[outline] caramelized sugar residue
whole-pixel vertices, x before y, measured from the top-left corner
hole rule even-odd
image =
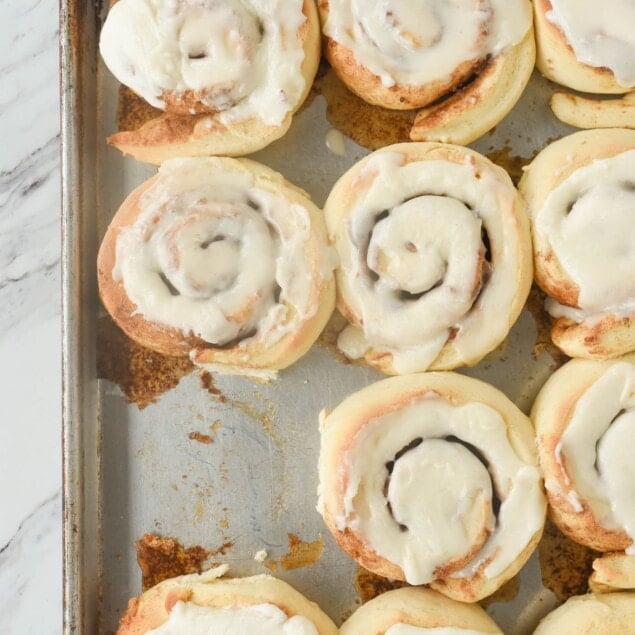
[[[585,594],[588,589],[588,579],[592,571],[592,564],[598,553],[571,540],[563,534],[559,530],[551,521],[547,520],[544,533],[538,548],[542,579],[544,586],[549,589],[557,596],[559,600],[564,601],[575,595]]]
[[[220,390],[214,384],[212,374],[206,371],[202,371],[200,375],[200,380],[202,388],[204,389],[218,401],[221,403],[226,403],[227,399]]]
[[[479,601],[478,603],[481,607],[485,608],[491,604],[495,603],[512,601],[518,594],[520,587],[520,580],[519,575],[516,575],[505,583],[505,584],[491,595]]]
[[[324,546],[324,540],[321,535],[314,542],[304,542],[294,535],[289,533],[288,538],[289,549],[287,554],[283,555],[280,559],[280,565],[285,570],[289,570],[304,567],[308,567],[314,565],[320,558],[323,552]]]
[[[380,576],[360,566],[355,575],[355,586],[361,602],[365,603],[377,596],[385,592],[402,587],[409,586],[406,582],[388,579]]]
[[[195,368],[187,357],[168,357],[144,348],[130,339],[120,330],[109,316],[98,319],[97,340],[97,378],[110,380],[119,386],[129,402],[134,403],[141,409],[156,401],[162,394],[175,387],[183,377],[189,374]]]
[[[544,308],[546,295],[538,286],[533,284],[527,302],[527,307],[534,320],[537,330],[535,343],[533,349],[533,356],[535,360],[544,349],[552,358],[555,364],[553,370],[563,365],[570,358],[565,354],[551,341],[551,320]]]
[[[169,578],[192,573],[200,573],[204,570],[209,559],[219,555],[225,555],[234,543],[228,542],[214,550],[207,550],[200,546],[193,546],[185,548],[177,539],[151,534],[144,534],[135,544],[137,552],[137,560],[142,573],[142,586],[144,591]]]
[[[497,165],[505,169],[509,174],[515,186],[517,187],[523,173],[523,168],[533,160],[533,157],[524,157],[511,154],[512,148],[508,145],[504,145],[502,148],[488,152],[485,156]]]
[[[322,66],[313,88],[323,95],[327,103],[326,117],[332,125],[363,147],[373,150],[399,142],[410,141],[410,132],[418,110],[406,111],[390,110],[369,104],[348,90],[331,68],[327,66],[325,70]]]
[[[209,445],[214,441],[210,435],[206,435],[197,431],[193,431],[188,434],[188,438],[202,444]]]
[[[329,320],[323,331],[317,340],[317,344],[322,346],[328,349],[335,359],[346,364],[354,363],[344,355],[337,346],[337,342],[339,335],[348,323],[338,310],[336,309]]]
[[[117,127],[119,131],[127,131],[136,130],[149,121],[158,117],[164,114],[162,111],[153,107],[127,87],[120,86],[118,98],[118,103],[116,119]]]

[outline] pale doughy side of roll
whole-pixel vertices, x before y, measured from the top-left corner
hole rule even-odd
[[[635,593],[615,593],[613,594],[576,596],[571,598],[563,605],[544,618],[534,632],[534,635],[579,635],[583,634],[596,635],[635,635]]]
[[[589,579],[589,587],[592,592],[597,593],[604,593],[616,591],[631,590],[635,589],[635,556],[628,556],[622,553],[608,553],[594,560],[593,565],[593,572]]]
[[[351,324],[340,336],[338,345],[349,358],[362,358],[387,374],[401,374],[429,369],[445,370],[476,363],[505,338],[526,301],[532,277],[531,246],[527,212],[507,173],[472,150],[456,146],[431,143],[408,143],[390,146],[368,156],[351,168],[335,185],[324,207],[330,237],[340,255],[340,266],[336,273],[338,284],[338,307]]]
[[[204,607],[232,609],[236,608],[261,605],[271,605],[280,609],[290,618],[294,616],[301,616],[312,624],[319,635],[337,635],[338,629],[322,610],[286,583],[267,575],[261,575],[244,578],[220,578],[228,571],[225,565],[199,575],[187,575],[169,579],[144,592],[139,598],[134,598],[129,601],[128,607],[121,619],[117,635],[141,635],[158,628],[169,620],[171,611],[178,602]]]
[[[552,298],[547,308],[554,318],[552,340],[569,356],[606,360],[635,350],[635,268],[629,263],[633,253],[628,246],[634,231],[632,208],[633,203],[632,172],[635,161],[635,131],[608,129],[575,133],[548,146],[532,162],[521,179],[519,187],[527,202],[532,222],[535,278],[541,288]],[[603,215],[595,213],[596,209],[604,209]]]
[[[333,310],[334,298],[333,262],[320,212],[303,192],[285,181],[281,175],[253,161],[211,158],[176,160],[163,165],[159,174],[137,188],[125,201],[107,231],[98,256],[98,274],[102,301],[119,326],[136,342],[168,355],[189,355],[195,363],[228,373],[270,377],[302,356],[315,341]]]
[[[635,354],[616,360],[603,362],[573,359],[551,376],[536,398],[531,416],[536,428],[541,465],[544,472],[551,517],[561,530],[575,541],[600,551],[633,550],[633,511],[629,512],[629,460],[619,455],[619,447],[629,448],[635,433],[635,425],[628,426],[629,418],[635,418]]]
[[[485,611],[478,606],[454,601],[434,591],[424,588],[405,587],[401,589],[387,592],[371,600],[355,611],[355,613],[342,624],[340,631],[341,635],[383,635],[398,624],[421,628],[421,635],[425,635],[428,629],[456,628],[456,635],[490,634],[503,635],[501,631]]]
[[[197,97],[201,91],[187,90],[177,94],[178,99],[162,98],[167,113],[147,122],[140,129],[119,132],[107,138],[110,144],[144,162],[159,164],[173,157],[218,155],[229,156],[240,156],[257,151],[285,134],[291,123],[292,116],[300,107],[309,93],[320,60],[320,41],[319,20],[314,2],[310,0],[291,0],[279,5],[286,19],[293,23],[296,18],[291,11],[296,11],[305,20],[298,28],[295,38],[286,33],[284,23],[279,27],[269,23],[274,17],[261,18],[258,14],[258,2],[253,2],[254,20],[261,30],[260,37],[268,38],[272,36],[277,48],[260,71],[250,70],[249,65],[256,67],[263,63],[248,58],[244,64],[252,77],[247,81],[235,81],[238,86],[255,84],[253,99],[249,93],[235,97],[235,102],[221,102],[220,106],[206,105]],[[217,68],[227,67],[229,75],[237,64],[243,40],[229,37],[223,43],[230,48],[227,59],[216,64]],[[289,79],[278,88],[267,89],[257,82],[275,82],[282,76]],[[293,59],[285,61],[285,46],[292,48]],[[226,89],[221,82],[216,93],[222,98]],[[255,54],[263,47],[262,43],[253,47]],[[253,8],[249,6],[240,10],[248,13]],[[236,52],[230,46],[238,47]],[[226,10],[231,15],[231,7]]]
[[[519,570],[534,549],[542,532],[546,507],[535,451],[533,433],[529,420],[497,390],[485,383],[452,373],[427,373],[385,379],[348,397],[323,419],[319,469],[320,479],[318,508],[339,545],[363,566],[383,576],[418,584],[429,583],[431,587],[456,600],[474,602],[492,593]]]

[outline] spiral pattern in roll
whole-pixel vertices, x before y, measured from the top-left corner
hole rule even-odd
[[[170,114],[151,121],[139,130],[120,133],[110,138],[111,143],[143,160],[157,164],[170,157],[212,154],[237,156],[260,149],[287,131],[293,114],[307,95],[319,62],[319,25],[315,5],[309,0],[279,0],[275,2],[260,0],[215,0],[203,3],[192,0],[118,0],[111,8],[101,33],[100,50],[105,63],[115,76],[153,106]]]
[[[521,180],[520,189],[528,202],[532,225],[536,281],[549,296],[546,307],[553,319],[552,339],[568,356],[601,359],[611,358],[635,350],[635,250],[632,243],[635,230],[635,130],[596,130],[577,133],[550,145],[535,158]]]
[[[611,361],[572,360],[556,372],[547,382],[537,397],[532,414],[538,437],[538,445],[552,517],[561,530],[575,541],[601,552],[612,552],[609,561],[595,560],[593,583],[618,588],[635,588],[635,478],[631,450],[635,443],[635,355]]]
[[[105,236],[99,257],[100,290],[104,304],[123,329],[141,344],[171,355],[190,355],[196,363],[218,365],[227,372],[262,374],[287,366],[310,348],[332,311],[334,291],[331,260],[320,212],[301,191],[288,184],[280,175],[252,161],[210,158],[174,160],[163,164],[158,175],[135,190],[123,204]]]
[[[363,566],[383,576],[428,585],[456,600],[472,602],[491,594],[518,571],[530,555],[542,532],[546,507],[530,421],[496,389],[479,381],[451,373],[429,373],[387,379],[350,396],[323,419],[319,468],[320,480],[319,509],[339,545]]]
[[[267,575],[261,575],[243,578],[227,578],[228,565],[221,565],[202,574],[183,575],[163,581],[145,592],[138,598],[132,598],[119,624],[118,635],[170,635],[174,633],[264,633],[268,635],[338,635],[337,627],[320,608],[286,583]]]
[[[424,108],[418,115],[411,132],[411,140],[436,140],[464,144],[478,137],[501,120],[519,97],[530,76],[535,57],[530,3],[525,0],[465,0],[450,3],[433,0],[418,2],[321,0],[319,4],[326,41],[326,56],[334,69],[349,89],[370,104],[397,110]],[[429,108],[423,107],[446,100]]]
[[[339,347],[351,358],[365,357],[367,362],[387,373],[396,374],[432,369],[448,369],[477,362],[504,339],[523,306],[531,283],[531,243],[523,203],[506,173],[472,150],[441,144],[413,144],[390,146],[363,159],[339,180],[324,206],[329,233],[340,255],[340,266],[336,273],[338,284],[338,307],[351,324],[339,337]]]

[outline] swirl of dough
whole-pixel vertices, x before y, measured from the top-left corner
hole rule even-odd
[[[365,357],[367,362],[387,373],[396,374],[432,369],[449,369],[476,362],[504,340],[526,299],[531,281],[531,244],[522,201],[506,173],[473,151],[453,146],[429,143],[390,146],[365,158],[339,180],[326,202],[325,213],[330,235],[340,255],[340,267],[336,273],[338,284],[338,307],[351,324],[340,336],[338,346],[351,358]]]
[[[120,621],[117,635],[174,635],[186,633],[193,635],[204,635],[210,633],[258,633],[264,635],[337,635],[338,629],[322,610],[286,583],[267,575],[261,575],[244,578],[225,578],[228,568],[225,564],[198,575],[184,575],[166,580],[146,591],[138,598],[132,598]]]
[[[100,291],[106,307],[126,333],[143,345],[173,356],[189,354],[197,364],[220,364],[220,371],[247,374],[267,373],[287,366],[307,351],[332,312],[334,291],[331,258],[320,213],[302,192],[284,181],[280,175],[252,161],[214,158],[172,160],[162,165],[158,175],[138,188],[125,201],[106,234],[99,258]]]
[[[153,130],[154,137],[144,128],[111,137],[111,143],[154,164],[173,156],[220,154],[236,156],[257,150],[284,134],[290,125],[291,117],[306,97],[317,68],[319,57],[319,26],[316,9],[310,0],[152,0],[118,0],[110,9],[101,33],[100,50],[106,65],[121,83],[129,87],[154,107],[164,110],[169,114],[145,124]],[[179,134],[179,122],[196,122],[193,135]],[[135,143],[141,146],[135,153]]]
[[[595,130],[573,134],[549,146],[534,159],[521,180],[520,189],[529,204],[534,242],[535,280],[549,296],[546,307],[553,318],[552,339],[568,356],[602,359],[616,357],[635,349],[635,251],[633,247],[633,235],[635,231],[635,132],[627,130]]]
[[[519,97],[530,76],[535,56],[530,3],[525,0],[462,0],[450,3],[427,0],[422,2],[382,0],[365,1],[321,0],[319,4],[326,41],[326,55],[335,71],[350,90],[370,104],[397,110],[405,110],[429,107],[419,114],[411,132],[412,140],[436,140],[464,144],[475,139],[502,119]],[[447,101],[438,106],[430,106],[443,99]]]
[[[630,450],[635,443],[635,354],[613,361],[572,360],[551,376],[536,398],[532,413],[538,437],[538,445],[552,517],[560,529],[575,541],[599,551],[612,552],[610,562],[596,561],[593,581],[608,581],[606,566],[616,567],[618,555],[623,573],[615,578],[609,586],[635,589],[635,506],[635,471]]]
[[[537,47],[536,65],[543,75],[555,82],[581,92],[604,95],[625,95],[617,99],[586,98],[566,93],[556,93],[550,102],[555,114],[565,122],[581,128],[624,127],[635,127],[635,35],[632,25],[635,21],[635,7],[630,0],[608,0],[600,12],[595,0],[535,0],[534,6]]]
[[[353,615],[345,621],[340,630],[341,635],[365,635],[369,633],[385,633],[385,635],[502,635],[502,632],[482,608],[474,604],[466,604],[452,600],[432,590],[420,587],[405,587],[384,593],[371,600],[355,611]]]
[[[319,467],[319,509],[339,545],[361,565],[381,575],[418,585],[425,584],[456,600],[472,602],[491,594],[523,566],[542,533],[546,508],[530,422],[502,393],[482,382],[451,373],[428,373],[389,378],[350,396],[322,420],[322,438]]]

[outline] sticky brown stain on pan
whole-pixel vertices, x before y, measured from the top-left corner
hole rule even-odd
[[[137,551],[137,559],[142,575],[142,586],[144,591],[169,578],[192,573],[201,573],[209,564],[210,559],[227,553],[233,546],[233,542],[227,542],[212,551],[199,546],[184,547],[177,539],[151,534],[145,534],[134,544]]]
[[[189,439],[205,445],[210,445],[213,441],[212,437],[197,431],[193,431],[188,434]]]
[[[554,371],[568,361],[569,357],[560,350],[551,340],[551,320],[544,308],[546,294],[538,287],[534,284],[531,289],[526,305],[534,321],[536,328],[536,337],[533,349],[533,356],[535,360],[544,351],[548,353],[553,359],[553,365],[551,370]]]
[[[288,552],[279,559],[279,565],[285,570],[290,570],[300,568],[313,566],[321,557],[323,552],[325,543],[321,535],[317,540],[310,542],[303,541],[294,534],[288,532]],[[273,572],[277,570],[278,564],[275,560],[268,560],[264,565]]]
[[[317,341],[317,344],[328,349],[332,356],[337,360],[345,364],[354,363],[344,355],[337,346],[337,341],[340,334],[348,324],[347,321],[338,310],[335,310]]]
[[[153,107],[127,87],[121,86],[119,90],[116,120],[118,131],[127,131],[136,130],[149,121],[158,117],[164,114],[162,111]]]
[[[106,379],[118,385],[130,403],[134,403],[141,409],[156,401],[163,394],[177,385],[182,378],[192,372],[194,367],[187,357],[168,357],[145,348],[128,338],[116,325],[108,315],[99,319],[97,331],[97,378]]]
[[[365,603],[377,596],[388,591],[406,586],[408,586],[406,582],[381,577],[360,566],[355,573],[355,587],[361,603]]]
[[[512,154],[512,148],[508,145],[504,145],[503,147],[486,153],[485,156],[497,165],[505,169],[509,174],[515,186],[517,187],[523,173],[523,168],[531,162],[534,157],[525,157]]]
[[[585,594],[588,589],[588,579],[592,572],[592,564],[594,559],[601,554],[576,543],[561,533],[551,521],[547,520],[544,533],[538,548],[539,559],[543,584],[555,594],[559,600],[564,601],[575,595]]]
[[[396,143],[410,141],[410,132],[417,114],[417,110],[409,111],[390,110],[369,104],[348,90],[330,67],[324,63],[314,83],[314,92],[323,95],[327,103],[326,117],[334,127],[363,147],[373,150]]]
[[[200,373],[200,379],[201,387],[205,390],[220,403],[227,403],[227,398],[223,394],[220,389],[217,388],[214,383],[213,376],[208,371],[204,371]]]

